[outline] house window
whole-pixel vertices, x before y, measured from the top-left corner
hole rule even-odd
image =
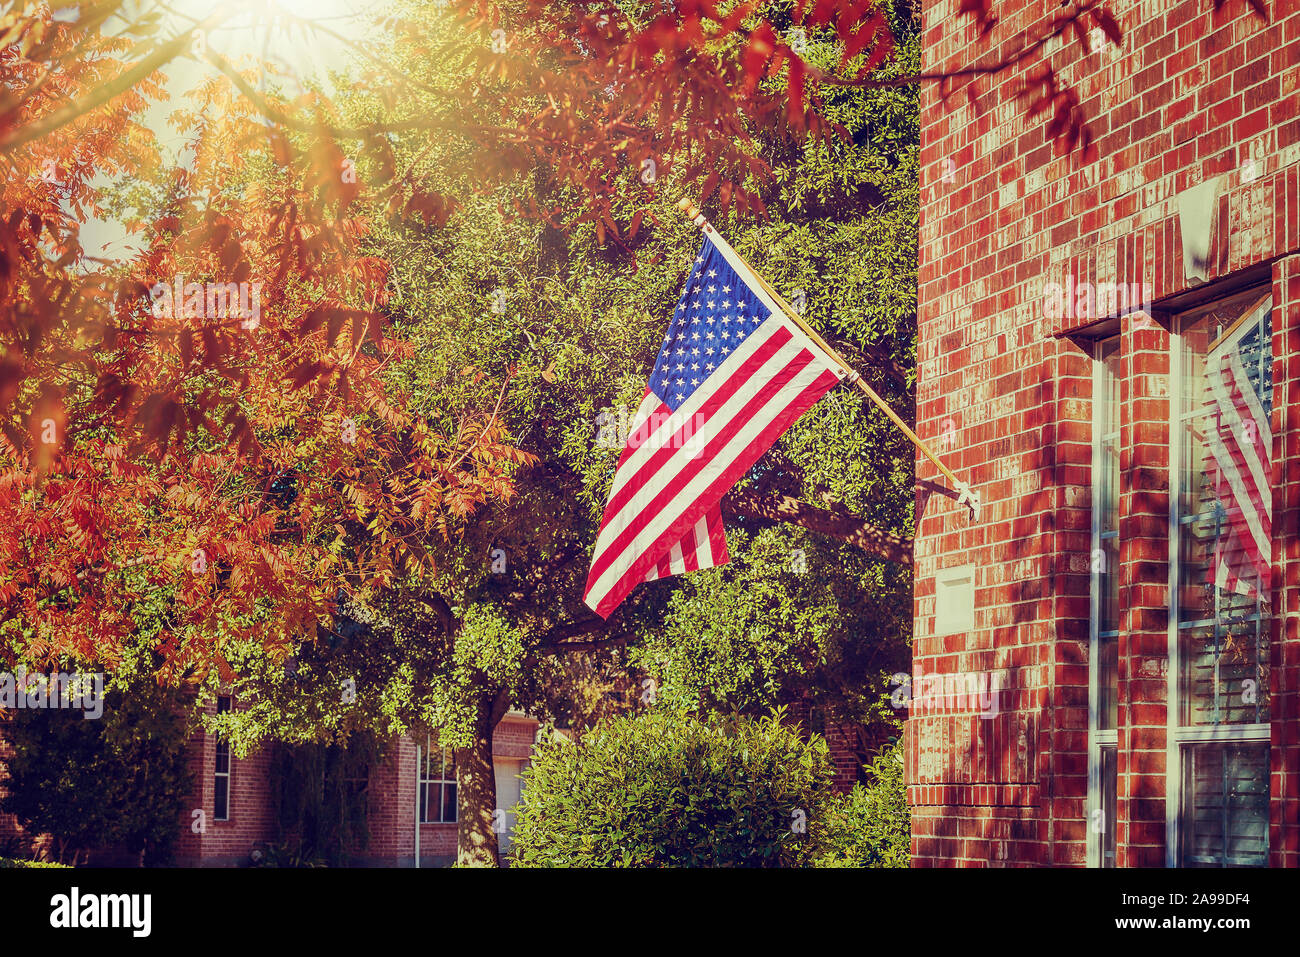
[[[1172,494],[1169,783],[1178,783],[1178,801],[1170,801],[1171,859],[1182,866],[1265,866],[1268,858],[1269,714],[1268,683],[1272,553],[1271,416],[1272,405],[1271,294],[1257,288],[1180,315],[1175,324],[1172,446],[1175,464]]]
[[[219,733],[215,742],[214,790],[214,820],[229,821],[230,803],[231,760],[229,745]],[[216,711],[218,715],[228,713],[231,709],[231,697],[221,696],[217,698]]]
[[[1088,861],[1091,866],[1114,867],[1116,859],[1118,650],[1118,531],[1120,418],[1119,413],[1119,336],[1096,343],[1093,366],[1092,486],[1091,551],[1089,561],[1091,603],[1089,673],[1089,832]]]
[[[431,740],[427,739],[421,762],[420,773],[420,822],[425,823],[448,823],[457,821],[457,789],[454,762],[450,749],[431,746]]]

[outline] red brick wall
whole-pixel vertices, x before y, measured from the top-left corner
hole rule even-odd
[[[1022,73],[982,81],[977,105],[959,94],[942,104],[935,86],[923,87],[917,429],[962,477],[983,494],[984,512],[977,525],[951,499],[931,497],[917,527],[913,688],[930,675],[998,671],[1007,675],[996,719],[944,708],[913,707],[906,736],[915,865],[1082,864],[1085,858],[1091,381],[1087,353],[1076,333],[1090,319],[1048,319],[1042,307],[1044,284],[1068,281],[1149,283],[1156,304],[1193,286],[1184,269],[1178,196],[1207,179],[1223,175],[1207,271],[1211,281],[1300,249],[1300,1],[1269,2],[1273,24],[1263,25],[1238,3],[1215,15],[1210,0],[1163,3],[1120,0],[1112,5],[1126,34],[1123,51],[1083,53],[1073,39],[1047,46],[1052,65],[1078,89],[1096,136],[1097,161],[1054,157],[1043,116],[1029,119],[1015,96]],[[1122,321],[1120,724],[1118,753],[1120,866],[1164,864],[1168,554],[1168,332],[1141,312]],[[1275,532],[1279,611],[1300,608],[1296,511],[1300,506],[1300,482],[1282,460],[1300,452],[1285,382],[1299,375],[1297,260],[1275,263]],[[1297,724],[1300,633],[1289,619],[1275,625],[1272,773],[1274,863],[1299,864],[1300,747]],[[946,0],[924,4],[924,70],[974,62],[1010,50],[1019,31],[1042,26],[1062,10],[1053,0],[998,4],[999,24],[984,42]],[[935,572],[968,563],[976,567],[976,622],[969,633],[935,635]],[[918,479],[942,480],[928,461],[918,455]]]

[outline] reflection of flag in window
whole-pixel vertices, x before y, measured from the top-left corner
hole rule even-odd
[[[1252,308],[1247,318],[1211,345],[1205,362],[1210,420],[1207,426],[1207,472],[1219,504],[1221,521],[1211,573],[1218,588],[1235,594],[1268,597],[1270,583],[1272,502],[1270,475],[1272,381],[1269,300]]]

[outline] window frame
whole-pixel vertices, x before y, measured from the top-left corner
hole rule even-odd
[[[1086,807],[1086,867],[1105,867],[1106,841],[1108,834],[1117,834],[1116,822],[1105,821],[1105,801],[1103,773],[1105,750],[1114,751],[1117,762],[1118,728],[1101,729],[1101,662],[1102,642],[1100,626],[1102,576],[1095,567],[1094,557],[1102,553],[1102,512],[1105,481],[1103,470],[1105,463],[1104,445],[1107,435],[1119,432],[1120,422],[1109,422],[1109,412],[1111,377],[1102,354],[1104,348],[1113,341],[1119,349],[1119,335],[1092,340],[1090,351],[1092,369],[1091,472],[1090,547],[1089,560],[1090,602],[1088,678],[1088,777]],[[1092,825],[1099,811],[1103,816],[1103,827],[1099,833]],[[1118,515],[1114,537],[1119,538]],[[1111,804],[1117,807],[1116,795],[1112,795]],[[1118,569],[1112,569],[1110,574],[1118,574]]]
[[[213,773],[214,798],[213,803],[213,822],[229,822],[231,817],[233,790],[233,761],[228,742],[227,743],[218,731],[214,736],[215,747]],[[216,715],[227,713],[233,710],[233,698],[227,695],[218,695],[216,702]],[[218,814],[217,792],[220,785],[224,785],[225,799],[225,815]],[[223,772],[219,770],[221,757],[224,753],[226,770]]]
[[[1276,306],[1270,280],[1244,284],[1164,313],[1169,329],[1169,467],[1168,542],[1169,550],[1166,714],[1167,730],[1165,789],[1166,824],[1165,863],[1168,868],[1181,868],[1186,796],[1184,785],[1184,750],[1197,744],[1270,743],[1271,721],[1248,724],[1184,725],[1181,721],[1183,704],[1180,606],[1181,586],[1183,427],[1184,423],[1183,394],[1184,323],[1188,316],[1214,305],[1240,301],[1244,308],[1254,297],[1270,294],[1270,310]],[[1274,406],[1277,386],[1274,382]]]
[[[445,790],[447,786],[458,787],[455,771],[454,754],[450,748],[432,745],[433,735],[426,736],[425,746],[417,771],[417,800],[420,810],[420,824],[453,824],[458,822],[458,792],[453,806],[453,816],[448,819],[443,816],[445,801]],[[440,753],[439,769],[441,776],[436,778],[429,775],[432,753],[436,746]],[[429,798],[430,788],[437,786],[437,817],[429,817],[433,802]],[[447,777],[448,770],[451,776]]]

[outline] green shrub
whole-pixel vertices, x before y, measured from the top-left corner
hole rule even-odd
[[[0,857],[0,869],[39,868],[68,868],[69,865],[61,864],[54,862],[48,862],[4,857]]]
[[[812,846],[807,823],[818,819],[819,803],[828,792],[831,770],[826,744],[819,736],[807,741],[776,712],[766,718],[697,716],[669,710],[656,710],[637,716],[618,717],[590,732],[576,743],[557,738],[540,745],[526,774],[511,855],[513,863],[528,866],[664,867],[681,866],[795,866],[803,863]]]
[[[858,784],[846,794],[833,796],[824,803],[823,816],[813,831],[818,845],[811,862],[817,867],[870,867],[875,868],[908,867],[910,859],[910,815],[906,799],[903,758],[901,742],[896,742],[878,756],[868,769],[871,780],[868,785]]]

